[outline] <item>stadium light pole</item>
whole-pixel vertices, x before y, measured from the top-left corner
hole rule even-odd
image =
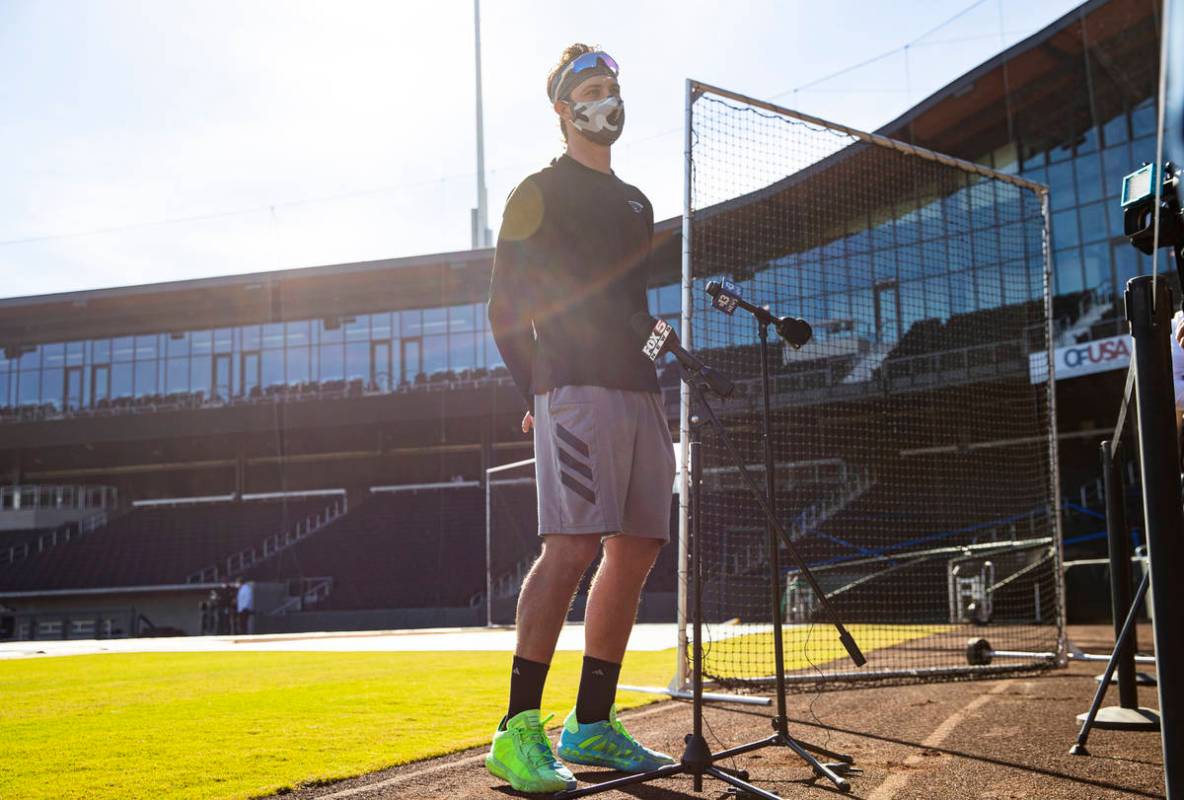
[[[472,250],[492,246],[492,236],[488,225],[487,194],[485,180],[483,120],[482,89],[482,73],[480,31],[480,0],[474,0],[475,68],[476,90],[476,131],[477,153],[477,207],[471,211],[471,226]]]

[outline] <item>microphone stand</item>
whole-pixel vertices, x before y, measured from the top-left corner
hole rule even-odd
[[[810,766],[816,776],[827,778],[840,792],[848,792],[851,784],[838,773],[850,771],[851,758],[800,743],[785,732],[783,664],[779,662],[780,685],[779,719],[774,720],[775,735],[713,754],[703,735],[702,687],[703,683],[702,618],[702,516],[701,512],[702,480],[701,436],[702,418],[692,414],[690,425],[691,512],[690,557],[693,625],[692,680],[693,731],[684,738],[686,745],[680,763],[599,783],[592,786],[561,791],[552,796],[558,800],[588,796],[680,774],[691,775],[695,792],[702,791],[703,776],[713,777],[744,793],[767,800],[782,800],[779,796],[747,782],[747,771],[735,774],[715,765],[719,761],[769,746],[787,746]],[[707,401],[705,394],[710,382],[702,375],[680,365],[681,376],[734,462],[753,496],[765,514],[770,530],[779,535],[815,593],[820,605],[838,631],[840,640],[858,667],[867,662],[854,640],[844,627],[784,529],[777,520],[768,501],[746,469],[723,424]],[[840,763],[828,764],[820,762],[809,750],[836,758]],[[775,620],[780,618],[779,603],[774,603]]]

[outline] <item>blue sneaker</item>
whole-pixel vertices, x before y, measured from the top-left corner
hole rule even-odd
[[[675,759],[666,754],[646,748],[627,732],[617,717],[615,703],[610,709],[608,720],[584,724],[579,723],[574,708],[565,720],[558,749],[558,756],[568,762],[584,765],[605,767],[628,773],[648,772],[662,766],[676,763]]]

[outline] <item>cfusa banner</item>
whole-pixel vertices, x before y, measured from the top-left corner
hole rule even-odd
[[[1129,366],[1131,355],[1130,336],[1121,335],[1058,348],[1054,352],[1054,373],[1057,380],[1076,377],[1109,370],[1124,369]],[[1044,382],[1047,377],[1047,357],[1045,351],[1030,354],[1030,378],[1033,383]]]

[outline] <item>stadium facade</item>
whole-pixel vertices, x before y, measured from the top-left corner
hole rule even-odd
[[[337,618],[301,610],[268,628],[475,623],[484,620],[484,514],[480,482],[487,468],[531,457],[531,444],[518,430],[523,408],[489,333],[485,309],[493,251],[479,250],[225,277],[0,300],[0,478],[7,486],[0,522],[0,601],[14,612],[9,637],[137,631],[138,608],[153,609],[151,625],[194,633],[194,598],[245,577],[277,585],[300,579],[272,604],[336,610]],[[945,87],[877,132],[1051,186],[1057,358],[1094,365],[1057,381],[1064,491],[1077,494],[1096,471],[1096,447],[1120,399],[1123,354],[1096,344],[1121,333],[1121,292],[1127,278],[1148,271],[1149,263],[1124,241],[1117,197],[1122,176],[1154,157],[1159,19],[1152,0],[1098,0],[1087,3]],[[951,274],[940,253],[900,237],[878,251],[875,302],[865,303],[824,279],[796,312],[811,320],[848,319],[855,338],[889,350],[921,321],[986,311],[1033,297],[1033,264],[1020,261],[989,270]],[[680,312],[679,218],[656,224],[649,309],[671,320]],[[144,555],[186,526],[223,532],[153,560]],[[354,531],[360,552],[348,559],[317,532],[331,524]],[[862,258],[841,244],[822,251],[816,268]],[[665,380],[670,421],[677,428],[677,381]],[[670,594],[669,581],[656,574],[650,589]],[[503,564],[507,576],[522,565]]]

